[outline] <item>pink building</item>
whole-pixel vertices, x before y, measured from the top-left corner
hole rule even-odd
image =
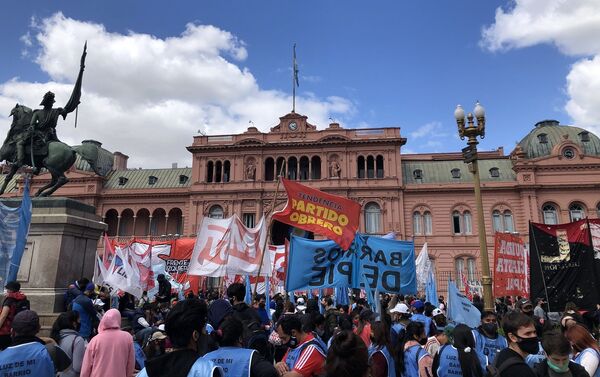
[[[360,232],[382,234],[395,231],[398,239],[415,239],[417,252],[426,241],[437,273],[440,291],[444,291],[448,275],[463,271],[470,281],[478,281],[480,274],[478,235],[472,176],[460,153],[424,154],[403,155],[401,150],[408,140],[402,137],[398,128],[345,129],[335,122],[320,130],[300,114],[290,113],[280,118],[278,123],[265,134],[250,126],[242,135],[194,136],[192,145],[187,148],[193,155],[191,168],[151,169],[127,169],[127,155],[105,151],[105,164],[112,164],[112,170],[106,178],[95,176],[81,160],[67,175],[71,181],[54,195],[71,197],[95,206],[108,225],[109,236],[122,238],[194,235],[201,216],[224,217],[237,213],[248,226],[253,226],[272,205],[278,173],[324,191],[356,200],[363,207]],[[502,149],[479,153],[483,203],[490,260],[493,261],[493,235],[495,231],[517,232],[527,237],[528,222],[560,223],[588,216],[596,218],[600,210],[600,138],[578,127],[560,125],[556,120],[537,123],[508,156]],[[285,226],[277,224],[272,236],[278,242],[283,239]],[[34,179],[33,190],[48,182],[50,175],[42,175]],[[275,207],[282,208],[286,201],[285,193],[281,190]],[[7,195],[18,196],[18,183],[14,181]]]

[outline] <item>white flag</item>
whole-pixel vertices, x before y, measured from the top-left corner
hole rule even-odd
[[[422,248],[421,251],[416,259],[416,269],[417,287],[417,291],[422,293],[424,292],[431,267],[431,261],[429,260],[427,243],[425,243]]]

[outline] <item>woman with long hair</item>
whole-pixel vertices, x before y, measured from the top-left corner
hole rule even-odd
[[[433,366],[433,375],[436,377],[455,377],[459,376],[466,377],[483,377],[484,373],[479,359],[475,350],[475,342],[471,328],[463,324],[459,324],[454,329],[453,333],[454,341],[454,345],[446,345],[441,348],[434,359]],[[455,360],[459,361],[458,365]]]
[[[343,330],[333,337],[328,352],[325,364],[325,377],[367,377],[369,374],[368,353],[367,348],[361,338],[349,330]]]
[[[587,329],[583,325],[575,324],[567,328],[565,335],[571,344],[574,352],[574,357],[573,361],[583,366],[591,377],[600,377],[600,348],[597,342]]]
[[[431,376],[432,365],[433,359],[423,347],[427,341],[425,330],[425,325],[421,322],[411,322],[407,325],[404,339],[398,345],[395,351],[396,361],[395,369],[397,374],[400,373],[404,377],[427,377]]]
[[[71,366],[64,371],[58,373],[57,376],[62,377],[79,377],[87,343],[85,339],[79,335],[78,331],[79,327],[79,314],[75,311],[67,311],[59,315],[53,325],[51,332],[51,337],[72,360]]]
[[[390,329],[386,322],[382,321],[376,321],[371,326],[371,345],[368,349],[369,357],[369,364],[371,368],[371,377],[396,377],[395,360],[390,352],[391,348],[390,341]]]
[[[370,347],[371,343],[370,337],[371,335],[371,325],[370,321],[374,318],[374,314],[371,310],[365,309],[358,314],[357,315],[358,311],[353,312],[353,322],[356,326],[353,332],[358,335],[364,342],[367,347]]]

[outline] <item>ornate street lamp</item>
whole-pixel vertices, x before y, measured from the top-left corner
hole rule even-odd
[[[487,249],[486,231],[485,226],[481,194],[480,179],[477,157],[477,147],[478,141],[476,137],[485,138],[485,110],[478,101],[473,112],[466,115],[466,126],[465,123],[465,112],[459,104],[454,113],[458,128],[458,132],[461,140],[467,139],[467,147],[462,149],[464,160],[469,166],[474,178],[474,189],[477,208],[478,231],[480,251],[480,257],[482,273],[482,281],[484,297],[484,306],[485,310],[494,310],[492,291],[492,280],[490,274],[489,261]],[[477,124],[473,123],[476,118]]]

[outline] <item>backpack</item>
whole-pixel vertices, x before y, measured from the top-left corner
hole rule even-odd
[[[515,357],[511,357],[507,359],[498,367],[498,365],[490,365],[486,366],[486,372],[485,377],[501,377],[501,375],[505,370],[514,365],[524,363],[522,359]]]
[[[30,301],[26,298],[22,300],[17,300],[15,303],[15,315],[21,312],[26,310],[30,310]]]

